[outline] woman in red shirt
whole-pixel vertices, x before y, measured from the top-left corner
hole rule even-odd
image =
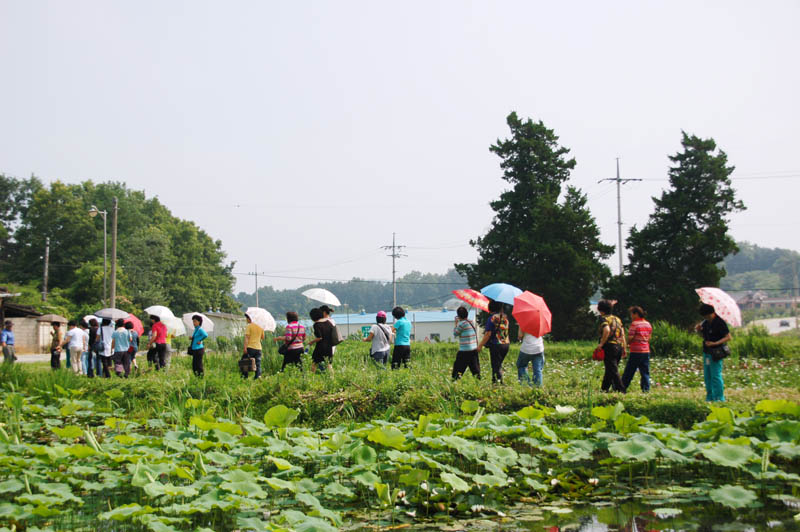
[[[628,343],[630,350],[630,356],[628,360],[621,380],[626,392],[637,370],[639,370],[641,379],[640,382],[642,392],[648,392],[650,388],[649,365],[650,347],[649,343],[652,332],[652,326],[645,318],[646,312],[639,306],[633,306],[628,309],[632,322],[628,330]]]

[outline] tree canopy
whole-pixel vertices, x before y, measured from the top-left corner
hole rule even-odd
[[[589,311],[589,299],[610,275],[609,268],[600,261],[610,256],[614,248],[600,242],[598,226],[586,205],[587,198],[579,189],[565,184],[576,164],[575,159],[568,157],[569,149],[559,144],[557,135],[540,121],[522,120],[513,111],[506,119],[512,135],[491,145],[490,151],[500,156],[503,179],[512,186],[489,204],[495,213],[492,226],[486,234],[470,242],[480,253],[476,264],[457,264],[456,269],[468,278],[470,286],[478,288],[494,282],[507,282],[541,295],[553,313],[553,335],[556,339],[585,337],[592,332],[593,319]]]
[[[737,251],[736,243],[728,233],[728,219],[731,213],[744,209],[743,203],[737,199],[729,177],[735,168],[728,165],[727,154],[718,149],[713,139],[704,139],[682,132],[682,150],[669,158],[673,164],[669,170],[670,188],[662,193],[661,198],[654,198],[655,210],[644,227],[640,229],[633,227],[627,241],[629,262],[622,276],[615,279],[605,292],[608,296],[619,300],[622,305],[635,304],[643,306],[652,318],[666,320],[676,324],[687,326],[697,321],[698,298],[693,289],[705,286],[718,286],[726,272],[721,263],[726,256]]]
[[[77,314],[98,308],[103,302],[103,215],[91,218],[88,213],[92,205],[108,212],[108,248],[110,273],[112,200],[118,198],[118,260],[117,307],[136,312],[152,304],[167,305],[176,312],[201,311],[210,309],[233,310],[238,307],[231,296],[233,284],[232,264],[226,264],[221,241],[213,239],[192,222],[176,218],[157,198],[147,198],[144,192],[128,189],[123,183],[86,181],[78,184],[66,184],[56,181],[46,186],[34,177],[22,180],[0,175],[0,195],[6,200],[0,208],[0,260],[3,266],[0,281],[28,286],[41,284],[45,241],[50,237],[49,289],[65,297],[71,304],[68,310]]]

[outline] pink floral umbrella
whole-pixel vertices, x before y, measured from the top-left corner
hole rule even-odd
[[[695,290],[701,301],[714,307],[716,314],[728,324],[737,327],[742,325],[741,311],[733,298],[725,292],[718,288],[714,287],[703,287]]]

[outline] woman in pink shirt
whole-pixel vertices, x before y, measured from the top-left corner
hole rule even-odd
[[[630,350],[630,356],[628,360],[621,380],[626,392],[637,370],[639,370],[641,379],[640,382],[642,392],[648,392],[650,388],[649,366],[650,348],[649,342],[652,334],[652,326],[645,318],[646,312],[639,306],[633,306],[628,309],[632,322],[628,330],[628,343]]]

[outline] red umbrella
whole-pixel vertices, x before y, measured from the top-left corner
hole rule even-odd
[[[514,307],[511,315],[516,319],[522,331],[537,337],[540,337],[550,332],[552,327],[552,315],[544,300],[539,296],[528,291],[526,291],[514,298]]]
[[[489,299],[478,291],[471,289],[460,289],[451,291],[455,296],[457,298],[465,302],[471,306],[489,313],[488,305]]]
[[[127,318],[123,319],[125,323],[133,323],[133,328],[140,336],[143,334],[144,330],[142,322],[133,314],[129,314]]]

